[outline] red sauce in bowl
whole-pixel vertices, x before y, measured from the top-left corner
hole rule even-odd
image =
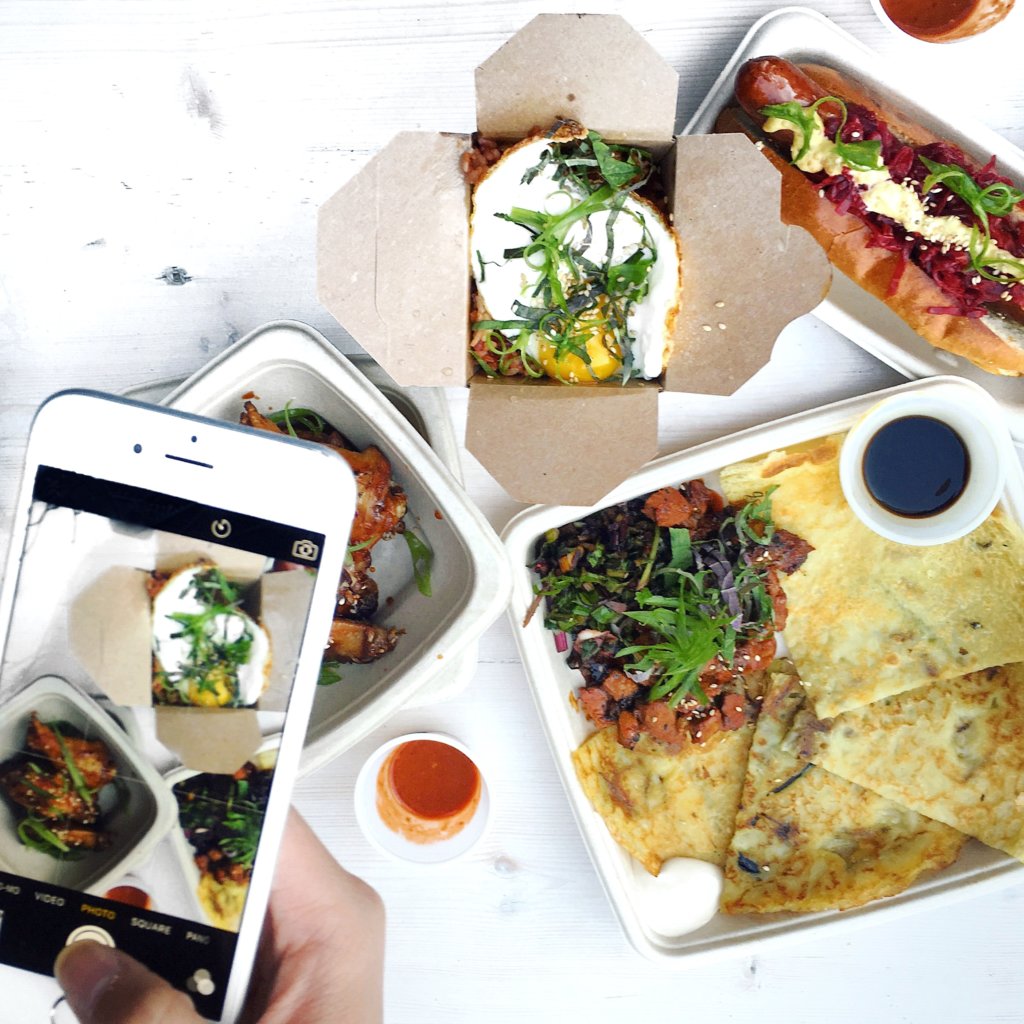
[[[480,801],[482,785],[480,773],[473,761],[456,748],[435,739],[409,740],[393,749],[384,760],[377,778],[377,808],[381,818],[388,827],[413,842],[430,843],[450,838],[460,832],[472,818]]]
[[[149,894],[137,887],[130,885],[118,885],[104,893],[106,899],[143,909],[149,909],[153,906]]]
[[[907,34],[926,41],[946,41],[986,30],[1004,17],[1013,6],[1013,0],[880,0],[882,8],[895,25]]]

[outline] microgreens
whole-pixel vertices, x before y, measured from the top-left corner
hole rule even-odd
[[[219,682],[231,686],[233,702],[238,700],[238,668],[248,662],[254,637],[248,619],[240,615],[240,594],[218,568],[211,566],[194,573],[182,594],[182,598],[191,591],[203,608],[198,612],[174,612],[167,616],[182,628],[170,638],[185,638],[189,646],[188,660],[180,668],[180,673],[175,679],[165,672],[160,677],[188,703],[192,703],[189,691],[192,685],[200,692],[217,692]],[[228,639],[227,624],[233,618],[242,620],[243,628],[237,637]]]
[[[628,194],[644,185],[653,167],[649,153],[638,148],[609,145],[594,131],[583,138],[564,143],[552,143],[522,178],[528,184],[545,168],[551,168],[551,178],[569,201],[569,207],[555,214],[518,207],[495,215],[523,229],[529,237],[522,245],[505,249],[504,260],[521,259],[537,273],[537,282],[527,300],[514,303],[515,320],[477,320],[471,327],[485,335],[474,343],[484,349],[473,354],[487,374],[512,372],[520,361],[527,375],[540,378],[544,371],[538,359],[529,354],[528,346],[533,335],[553,347],[555,362],[574,355],[589,367],[592,361],[586,345],[597,337],[622,364],[621,374],[624,380],[633,375],[628,318],[631,309],[648,294],[650,271],[658,257],[656,247],[643,214],[624,205]],[[641,243],[628,258],[613,264],[615,222],[622,216],[633,218],[641,228]],[[594,245],[594,217],[606,214],[604,255],[599,263],[587,255]],[[479,253],[480,280],[484,280],[485,264]],[[484,356],[497,357],[497,372]]]
[[[698,682],[701,672],[716,655],[731,669],[739,642],[770,636],[775,612],[766,582],[767,564],[755,554],[773,539],[772,487],[740,506],[728,507],[711,535],[695,536],[685,527],[659,527],[628,505],[590,515],[585,519],[546,533],[538,547],[538,571],[545,570],[534,593],[546,599],[545,627],[576,636],[571,659],[587,660],[586,644],[595,643],[606,655],[622,660],[626,671],[649,672],[650,700],[666,698],[675,706],[689,694],[706,703]],[[578,640],[583,630],[598,630],[598,635],[585,641]]]
[[[680,579],[678,598],[637,595],[642,610],[625,613],[629,618],[655,631],[661,639],[654,644],[638,644],[625,647],[617,652],[617,657],[638,659],[629,668],[640,672],[655,670],[657,674],[649,695],[651,701],[667,698],[670,705],[675,707],[690,693],[702,704],[708,703],[699,683],[700,671],[728,644],[734,648],[736,632],[730,624],[731,616],[725,611],[713,616],[704,605],[696,600],[684,574]]]

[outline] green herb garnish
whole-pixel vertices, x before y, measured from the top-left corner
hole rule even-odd
[[[824,128],[817,112],[824,103],[833,103],[841,109],[841,120],[835,134],[834,146],[836,151],[847,165],[857,170],[880,170],[884,166],[881,155],[881,144],[880,140],[843,141],[840,134],[848,118],[848,110],[844,101],[834,96],[826,96],[805,107],[796,101],[765,106],[759,111],[762,115],[788,121],[799,129],[801,137],[800,151],[792,157],[792,163],[797,164],[809,151],[813,135]]]
[[[432,596],[431,577],[431,571],[433,559],[433,550],[411,529],[406,528],[403,534],[411,556],[414,575],[417,587],[421,594],[427,597]]]
[[[319,674],[317,681],[317,686],[331,686],[342,680],[343,675],[340,669],[341,663],[334,661],[323,661],[321,664]]]
[[[1024,277],[1024,262],[1011,258],[988,254],[991,237],[989,216],[1008,216],[1024,196],[1023,192],[1003,182],[997,182],[982,188],[966,170],[958,165],[940,163],[919,155],[929,174],[921,184],[922,195],[926,197],[935,186],[940,184],[966,203],[978,221],[978,227],[973,228],[968,251],[972,269],[987,280],[1002,281],[1002,277],[990,272],[987,268],[1005,266],[1007,276]]]
[[[65,843],[42,821],[33,817],[26,817],[17,825],[17,834],[23,845],[38,852],[63,859],[72,852],[70,847]]]
[[[88,806],[92,806],[94,791],[88,787],[75,762],[56,723],[49,724],[57,740],[65,766],[77,793],[83,802]]]
[[[270,414],[267,418],[276,424],[284,426],[288,434],[294,438],[298,438],[296,427],[314,435],[325,434],[327,423],[315,410],[304,408],[292,408],[290,400],[282,410]]]

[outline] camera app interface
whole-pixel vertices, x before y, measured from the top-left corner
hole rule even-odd
[[[219,1018],[255,858],[323,538],[317,533],[43,466],[37,475],[9,634],[0,673],[0,963],[48,975],[63,945],[83,936],[124,949],[192,997],[203,1016]]]

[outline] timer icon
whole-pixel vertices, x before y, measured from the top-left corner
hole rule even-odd
[[[221,518],[212,521],[210,526],[211,532],[215,538],[222,540],[227,538],[232,533],[232,526],[229,520],[225,518]]]

